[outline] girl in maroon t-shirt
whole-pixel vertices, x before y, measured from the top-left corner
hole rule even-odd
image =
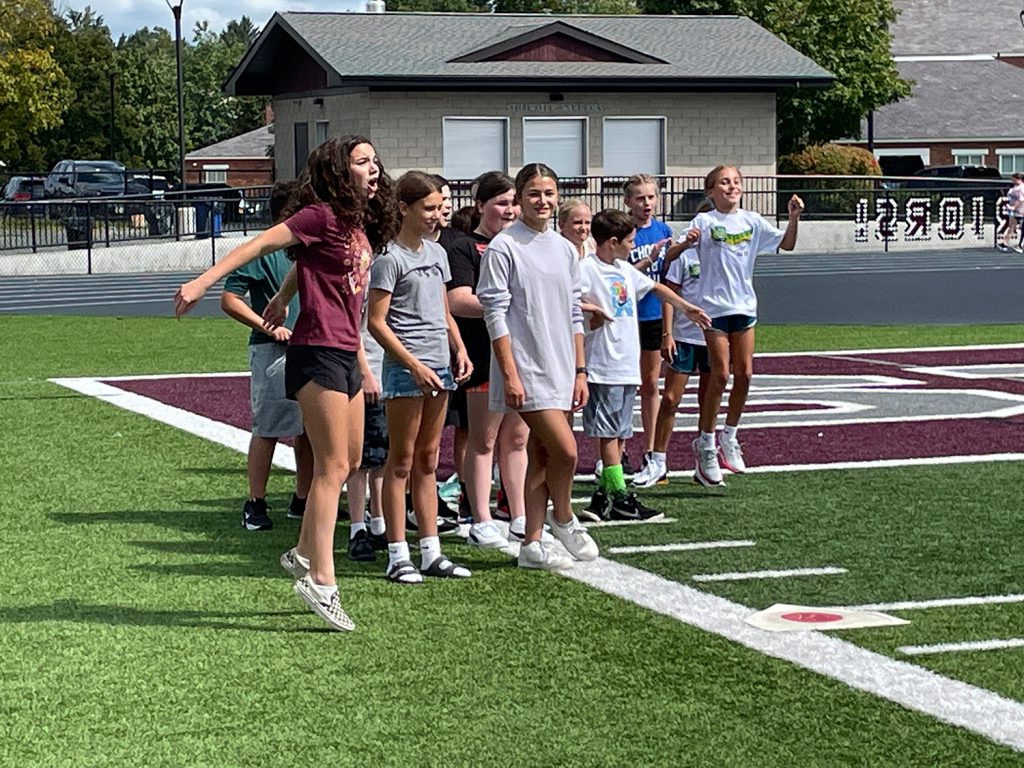
[[[283,316],[282,309],[298,287],[301,311],[291,337],[286,360],[286,393],[298,401],[314,456],[314,474],[297,546],[281,555],[281,565],[295,577],[295,592],[335,629],[350,630],[355,626],[340,605],[334,571],[333,542],[340,491],[352,467],[359,466],[363,437],[362,370],[367,366],[360,339],[360,320],[372,254],[381,251],[397,230],[397,212],[390,183],[369,140],[354,135],[329,139],[312,152],[300,177],[298,194],[286,211],[286,220],[236,248],[197,279],[181,285],[175,297],[176,317],[185,314],[213,284],[240,266],[276,250],[289,249],[297,266],[265,314],[271,326]]]

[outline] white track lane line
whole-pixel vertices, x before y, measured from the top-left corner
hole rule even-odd
[[[910,656],[929,655],[958,652],[965,652],[986,651],[1024,648],[1024,638],[1013,638],[1004,640],[992,640],[912,646],[903,646],[896,649],[901,654]]]
[[[697,574],[690,577],[697,582],[716,582],[767,579],[779,579],[795,577],[837,575],[846,574],[847,570],[839,567],[827,566],[828,567],[778,570],[766,570],[742,572],[736,572]]]
[[[606,550],[610,554],[638,554],[695,551],[727,548],[754,547],[756,542],[749,540],[721,540],[723,541],[691,542],[657,545],[646,545],[611,547]]]
[[[745,623],[745,619],[755,611],[749,608],[622,563],[599,558],[593,562],[576,564],[561,575],[778,659],[784,660],[952,725],[964,728],[1020,752],[1024,752],[1024,704],[979,687],[945,677],[911,663],[897,660],[865,649],[844,640],[818,632],[784,633],[764,632]]]
[[[1009,594],[1007,595],[975,596],[952,598],[943,598],[915,601],[906,601],[857,605],[829,608],[825,610],[878,611],[883,612],[916,610],[923,609],[1024,603],[1024,594]]]

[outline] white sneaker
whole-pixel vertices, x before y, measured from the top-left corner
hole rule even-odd
[[[704,486],[717,486],[722,484],[723,478],[718,459],[718,450],[713,446],[705,448],[700,445],[700,437],[693,440],[692,446],[695,458],[695,479]]]
[[[525,517],[520,517],[512,521],[508,527],[507,542],[514,544],[522,544],[525,540]],[[555,540],[551,533],[548,525],[545,525],[541,534],[541,541],[546,544],[552,544]],[[521,523],[517,525],[517,521],[521,521]]]
[[[667,467],[652,458],[644,467],[642,471],[636,474],[633,478],[631,485],[640,488],[648,488],[668,483]]]
[[[335,629],[343,631],[353,631],[356,625],[341,607],[337,590],[333,590],[330,597],[325,597],[319,586],[315,584],[307,574],[295,582],[294,590],[309,607]]]
[[[532,542],[521,547],[517,563],[519,567],[542,570],[560,570],[572,567],[572,560],[552,546],[541,542]]]
[[[598,459],[595,464],[594,474],[596,482],[600,482],[602,477],[603,471],[603,463],[601,459]]]
[[[280,557],[279,561],[282,567],[296,580],[302,579],[308,572],[308,568],[301,563],[296,555],[296,548],[291,548],[283,553]]]
[[[499,549],[503,548],[508,544],[508,540],[498,525],[493,520],[480,523],[475,523],[470,527],[467,541],[470,544],[481,548],[490,549]]]
[[[730,440],[724,438],[720,440],[719,449],[721,466],[733,473],[738,474],[744,473],[746,468],[741,448],[737,440],[734,439]]]
[[[586,529],[573,514],[570,522],[564,525],[552,520],[550,521],[551,531],[554,536],[575,559],[583,561],[595,560],[599,554],[598,546]]]

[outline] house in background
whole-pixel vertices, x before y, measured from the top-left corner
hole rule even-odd
[[[273,126],[267,125],[254,130],[194,151],[185,156],[185,175],[188,184],[215,183],[238,187],[272,184],[275,178],[273,152],[274,141]]]
[[[583,16],[415,13],[278,13],[272,17],[224,86],[229,96],[272,96],[275,117],[274,154],[276,178],[294,178],[312,148],[330,136],[352,133],[368,136],[392,175],[416,168],[463,180],[495,168],[513,172],[526,162],[547,162],[562,176],[652,174],[702,175],[719,161],[740,164],[748,174],[773,174],[776,160],[776,92],[784,87],[823,88],[831,84],[832,75],[747,18],[716,16]]]
[[[893,28],[892,52],[902,77],[915,81],[909,98],[877,110],[873,115],[874,153],[886,174],[905,175],[929,165],[995,165],[1005,175],[1024,170],[1024,63],[1024,29],[1021,24],[1021,0],[986,0],[977,3],[960,0],[893,0],[900,14]],[[868,128],[866,124],[861,135],[864,140],[852,143],[867,147]]]

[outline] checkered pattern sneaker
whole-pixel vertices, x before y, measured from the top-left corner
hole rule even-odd
[[[295,582],[294,589],[298,595],[312,610],[323,618],[332,628],[342,631],[351,631],[355,629],[355,624],[341,606],[337,589],[332,590],[329,595],[325,595],[323,589],[314,583],[308,574]]]

